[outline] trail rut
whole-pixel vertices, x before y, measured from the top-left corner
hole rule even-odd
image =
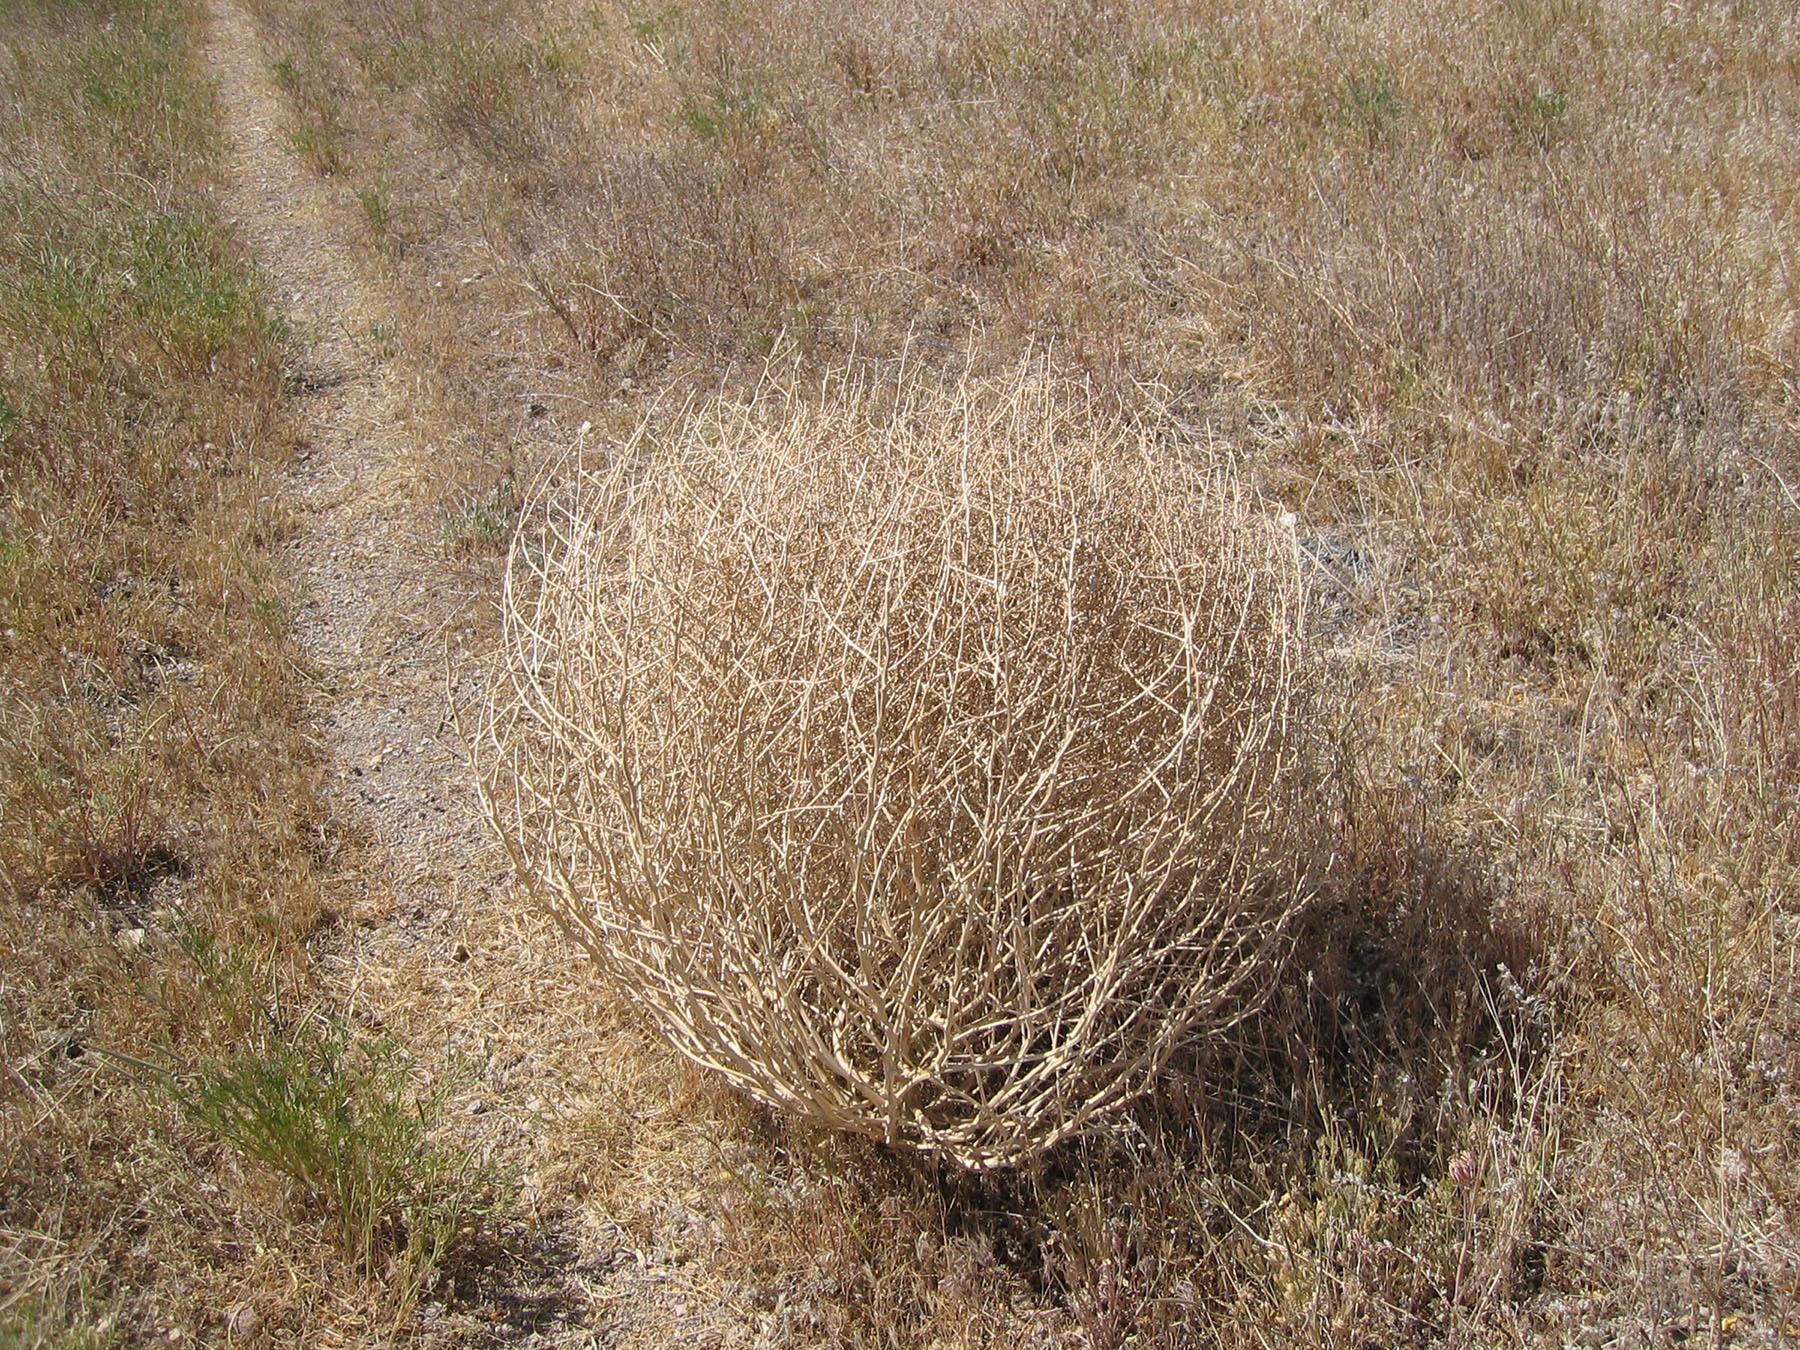
[[[453,729],[444,677],[448,653],[460,701],[478,695],[479,652],[496,575],[450,564],[426,484],[435,468],[432,438],[480,424],[483,406],[459,406],[457,389],[495,398],[470,372],[436,368],[430,344],[411,345],[402,318],[432,303],[382,265],[349,184],[313,175],[289,146],[286,109],[258,23],[232,0],[211,0],[210,58],[218,81],[230,179],[225,204],[296,333],[286,378],[301,440],[289,488],[297,522],[285,562],[304,595],[292,624],[318,689],[311,715],[328,762],[323,842],[345,913],[311,945],[322,995],[340,1011],[400,1038],[430,1075],[449,1074],[456,1085],[446,1126],[520,1177],[517,1199],[480,1247],[446,1270],[414,1319],[418,1344],[779,1346],[797,1311],[785,1276],[773,1292],[746,1290],[742,1272],[767,1265],[763,1242],[789,1225],[769,1199],[768,1176],[790,1164],[758,1140],[767,1130],[743,1100],[681,1061],[600,990],[552,923],[515,893],[504,852],[488,839]],[[742,1169],[775,1227],[736,1234]],[[805,1213],[811,1191],[797,1185],[791,1200]],[[834,1259],[807,1246],[807,1265]]]
[[[406,445],[390,431],[405,401],[418,396],[379,355],[376,336],[389,308],[346,237],[354,227],[342,204],[302,167],[283,141],[281,99],[269,83],[253,22],[235,5],[213,5],[213,48],[232,171],[230,207],[296,332],[296,355],[286,375],[301,417],[303,439],[291,485],[302,519],[287,559],[305,599],[294,619],[295,634],[323,682],[322,727],[335,767],[328,800],[332,811],[371,830],[403,881],[422,884],[452,861],[470,862],[482,848],[474,819],[453,788],[462,766],[445,742],[438,672],[443,634],[467,605],[420,564],[432,554],[433,520],[408,496]]]
[[[313,963],[328,1000],[363,1023],[393,1031],[419,1054],[428,1074],[462,1063],[453,1123],[528,1178],[519,1215],[476,1266],[450,1271],[418,1314],[427,1344],[593,1344],[597,1284],[607,1284],[614,1241],[534,1210],[545,1122],[572,1115],[587,1074],[569,1049],[587,1039],[567,1016],[572,978],[531,915],[514,915],[503,862],[484,837],[452,730],[443,677],[446,649],[464,638],[477,596],[458,588],[437,538],[437,516],[417,488],[421,450],[404,429],[432,395],[429,381],[390,354],[395,298],[359,236],[349,189],[311,174],[288,145],[283,104],[253,17],[227,0],[212,0],[209,57],[218,83],[229,174],[225,205],[295,332],[286,377],[300,437],[289,488],[297,525],[284,560],[303,598],[291,622],[318,692],[311,713],[328,765],[321,833],[347,913],[317,944]]]

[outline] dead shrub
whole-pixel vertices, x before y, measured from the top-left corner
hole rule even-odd
[[[535,218],[515,224],[507,244],[528,283],[583,348],[605,359],[632,343],[653,345],[659,350],[735,354],[782,322],[782,311],[799,297],[792,241],[776,203],[755,185],[682,158],[622,153],[605,160],[590,183],[562,183]]]
[[[1306,776],[1307,672],[1298,645],[1294,544],[1215,470],[1176,463],[1031,379],[998,390],[964,390],[877,413],[868,394],[840,394],[769,420],[754,409],[703,415],[673,448],[640,437],[604,464],[581,463],[568,490],[542,497],[511,562],[503,659],[477,749],[488,812],[519,868],[610,980],[638,1001],[676,1048],[772,1106],[982,1169],[1036,1156],[1147,1089],[1176,1046],[1251,1009],[1279,962],[1308,859],[1294,806]]]

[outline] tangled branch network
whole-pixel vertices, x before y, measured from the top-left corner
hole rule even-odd
[[[1269,985],[1303,892],[1306,692],[1292,532],[1263,518],[1218,468],[1182,461],[1033,378],[886,405],[855,390],[780,410],[716,409],[693,420],[676,446],[641,435],[602,463],[578,461],[536,501],[510,561],[503,655],[475,752],[488,813],[518,868],[604,974],[641,1004],[673,1046],[773,1107],[981,1168],[1017,1165],[1085,1129],[1148,1089],[1178,1046],[1240,1019]]]

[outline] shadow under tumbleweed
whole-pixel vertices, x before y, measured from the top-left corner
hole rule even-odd
[[[1540,943],[1528,924],[1502,904],[1500,888],[1482,859],[1457,852],[1407,816],[1397,793],[1340,812],[1337,852],[1294,936],[1293,956],[1263,1006],[1228,1035],[1189,1046],[1118,1131],[1059,1154],[1034,1180],[1048,1282],[1095,1345],[1188,1343],[1200,1330],[1242,1325],[1242,1343],[1381,1345],[1430,1342],[1472,1330],[1535,1285],[1553,1218],[1548,1179],[1559,1093],[1548,997],[1531,989]]]
[[[1094,1346],[1189,1343],[1241,1324],[1242,1343],[1383,1344],[1428,1342],[1469,1329],[1535,1284],[1552,1220],[1545,1177],[1531,1163],[1556,1102],[1547,999],[1529,989],[1538,944],[1528,925],[1507,912],[1481,859],[1460,855],[1403,819],[1397,795],[1340,815],[1338,852],[1293,937],[1294,955],[1264,1004],[1230,1033],[1189,1046],[1165,1072],[1160,1086],[1111,1128],[1073,1141],[1026,1169],[980,1173],[846,1139],[826,1148],[852,1241],[834,1263],[825,1321],[850,1336],[872,1308],[890,1321],[962,1304],[975,1341],[1007,1338],[996,1307],[1036,1307]]]
[[[1349,827],[1343,855],[1323,882],[1295,937],[1293,956],[1267,1003],[1227,1045],[1201,1047],[1188,1072],[1204,1100],[1205,1128],[1214,1151],[1326,1129],[1377,1110],[1388,1113],[1394,1142],[1410,1155],[1433,1152],[1431,1136],[1447,1097],[1505,1039],[1508,1054],[1530,1053],[1523,979],[1534,967],[1537,940],[1522,922],[1500,906],[1496,886],[1480,860],[1457,852],[1415,828],[1403,827],[1383,805]]]

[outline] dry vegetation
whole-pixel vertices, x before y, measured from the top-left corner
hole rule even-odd
[[[679,1079],[692,1131],[620,1109],[549,1126],[560,1169],[543,1200],[659,1234],[640,1158],[716,1136],[676,1264],[719,1341],[835,1344],[1785,1344],[1800,1337],[1800,972],[1795,963],[1800,847],[1800,277],[1795,270],[1800,28],[1779,6],[1555,0],[1365,6],[750,0],[653,5],[256,0],[300,154],[360,203],[370,249],[405,300],[388,337],[455,397],[456,427],[424,427],[450,564],[494,582],[533,432],[680,453],[698,390],[806,403],[827,370],[939,388],[1038,361],[1145,446],[1229,468],[1268,515],[1291,510],[1308,580],[1308,628],[1330,695],[1312,725],[1331,757],[1316,816],[1329,834],[1286,977],[1257,1016],[1175,1058],[1116,1125],[1014,1174],[976,1180],[730,1105]],[[228,1301],[228,1281],[323,1283],[311,1253],[367,1264],[331,1227],[343,1204],[295,1197],[283,1226],[245,1227],[259,1186],[191,1109],[99,1068],[94,1045],[191,1062],[260,1044],[262,1014],[206,993],[217,967],[138,935],[158,906],[302,981],[318,889],[305,848],[310,770],[268,547],[283,527],[262,449],[278,394],[262,303],[206,209],[206,102],[173,4],[5,9],[3,628],[5,934],[0,1337],[84,1344]],[[290,1046],[306,1065],[334,1065],[328,1029]],[[257,1335],[304,1337],[302,1314]]]
[[[480,732],[494,825],[596,964],[683,1052],[779,1110],[984,1169],[1031,1163],[1146,1092],[1180,1045],[1243,1020],[1274,977],[1309,865],[1308,665],[1298,656],[1298,550],[1278,527],[1250,522],[1228,484],[1167,460],[1153,445],[1100,437],[1031,383],[897,403],[838,393],[770,428],[741,419],[693,421],[680,447],[633,443],[555,491],[544,527],[522,532],[507,593],[504,668]]]
[[[216,210],[215,111],[195,43],[198,16],[177,2],[10,5],[0,12],[0,218],[0,956],[0,1345],[91,1346],[386,1326],[485,1202],[481,1169],[427,1136],[435,1105],[399,1044],[356,1033],[321,1001],[310,967],[337,904],[328,856],[344,846],[314,799],[322,765],[307,724],[310,676],[289,633],[297,599],[276,555],[291,526],[281,484],[290,441],[283,410],[284,329]]]
[[[0,859],[3,984],[0,988],[0,1340],[28,1345],[109,1343],[125,1302],[144,1325],[185,1316],[195,1299],[179,1287],[190,1280],[219,1298],[241,1271],[239,1216],[192,1186],[208,1169],[172,1104],[116,1072],[101,1047],[160,1058],[204,1054],[224,1032],[174,931],[271,950],[286,977],[320,905],[305,857],[313,765],[296,713],[298,680],[282,636],[287,599],[269,557],[285,526],[262,446],[281,397],[274,332],[258,288],[207,206],[207,103],[176,6],[8,6],[0,33],[6,160],[0,172],[0,472],[0,664]]]

